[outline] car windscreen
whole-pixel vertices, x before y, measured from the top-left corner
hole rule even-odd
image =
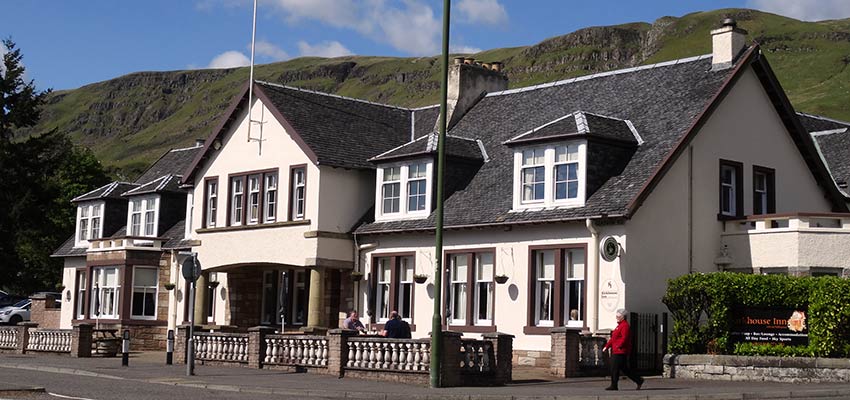
[[[14,304],[13,307],[22,307],[26,305],[29,301],[29,299],[24,299]]]

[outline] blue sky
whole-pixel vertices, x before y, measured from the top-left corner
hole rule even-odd
[[[252,0],[214,0],[78,1],[12,0],[4,3],[0,36],[12,38],[22,50],[29,77],[35,79],[39,88],[69,89],[139,71],[159,71],[246,65],[250,52]],[[336,56],[349,54],[399,56],[433,55],[439,53],[442,7],[441,0],[259,0],[256,63],[263,64],[307,55]],[[680,16],[691,12],[730,7],[756,8],[806,20],[850,17],[850,0],[466,0],[452,0],[452,49],[457,52],[534,44],[546,38],[571,32],[582,27],[640,21],[650,22],[664,15]]]

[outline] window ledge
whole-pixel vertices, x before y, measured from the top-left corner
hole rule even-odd
[[[195,230],[198,234],[222,232],[264,229],[281,227],[298,226],[311,225],[311,220],[299,220],[297,221],[287,221],[270,223],[249,225],[244,225],[208,228],[202,228]]]
[[[717,216],[717,220],[720,221],[730,221],[743,220],[747,218],[743,215],[728,215],[720,213],[718,213]]]
[[[455,331],[467,333],[486,333],[497,332],[497,327],[493,325],[489,326],[465,325],[449,325],[448,329],[451,331]]]
[[[553,327],[530,326],[524,326],[523,329],[523,333],[527,335],[550,335]]]

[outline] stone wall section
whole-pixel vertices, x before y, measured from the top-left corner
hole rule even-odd
[[[60,307],[62,303],[57,303],[52,296],[38,295],[31,298],[32,303],[30,321],[36,323],[40,327],[44,329],[60,329],[61,310]]]
[[[797,357],[777,357],[713,355],[669,355],[664,356],[664,378],[676,378],[727,381],[764,381],[798,383],[807,383],[846,382],[850,381],[850,359],[813,358]]]

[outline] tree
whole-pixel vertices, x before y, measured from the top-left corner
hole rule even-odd
[[[38,122],[41,108],[51,90],[37,92],[33,79],[25,83],[21,52],[10,39],[1,41],[8,51],[4,56],[0,72],[0,92],[3,106],[0,110],[0,201],[4,208],[0,215],[0,287],[26,294],[36,290],[54,289],[61,281],[62,261],[48,257],[73,232],[75,219],[74,207],[69,201],[76,196],[110,181],[102,166],[90,150],[75,146],[68,137],[55,131],[13,141],[16,129],[32,126]]]
[[[12,40],[10,38],[1,40],[6,52],[3,56],[3,64],[0,68],[0,97],[2,101],[0,109],[0,140],[5,141],[11,140],[15,128],[29,127],[35,125],[39,119],[41,108],[52,89],[40,92],[36,90],[34,80],[25,83],[24,77],[25,69],[21,62],[23,57],[20,50]]]

